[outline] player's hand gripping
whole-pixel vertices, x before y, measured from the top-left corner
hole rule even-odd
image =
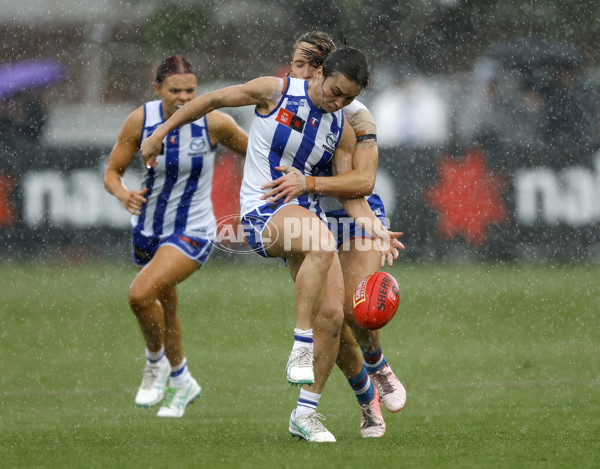
[[[301,173],[298,169],[291,166],[281,166],[275,168],[276,170],[285,173],[282,176],[266,184],[261,187],[262,190],[271,189],[261,197],[262,200],[269,199],[269,202],[274,202],[284,197],[284,203],[287,203],[296,197],[300,196],[306,192],[306,180],[305,175]]]

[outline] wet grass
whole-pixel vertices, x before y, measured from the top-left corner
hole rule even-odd
[[[357,404],[340,372],[334,370],[319,406],[338,442],[332,445],[311,445],[294,440],[287,434],[287,420],[299,392],[285,384],[283,369],[291,343],[293,288],[286,271],[276,260],[247,264],[210,263],[180,287],[180,308],[190,369],[203,387],[202,397],[189,408],[184,419],[158,420],[153,409],[137,409],[133,403],[143,364],[141,336],[127,305],[126,293],[133,274],[131,266],[111,265],[79,266],[64,265],[44,266],[0,265],[0,466],[8,468],[123,467],[288,467],[465,468],[496,467],[596,467],[600,466],[600,328],[597,317],[600,306],[600,267],[569,265],[401,265],[388,270],[397,277],[403,294],[400,312],[382,332],[385,354],[408,389],[408,406],[399,414],[385,413],[388,431],[383,439],[365,441],[359,437]]]

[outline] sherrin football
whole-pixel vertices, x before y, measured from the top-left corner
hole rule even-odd
[[[395,278],[389,274],[384,272],[377,272],[367,276],[360,282],[355,291],[353,299],[353,311],[356,322],[361,326],[367,329],[374,330],[381,328],[387,324],[394,316],[398,308],[400,301],[400,292],[398,284]]]

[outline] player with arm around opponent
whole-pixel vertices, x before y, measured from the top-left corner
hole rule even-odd
[[[142,383],[134,400],[138,406],[149,407],[159,403],[166,397],[156,416],[163,417],[182,417],[188,404],[200,394],[201,387],[189,372],[182,344],[182,329],[177,310],[177,285],[201,267],[208,259],[213,249],[215,220],[211,200],[212,177],[217,144],[221,144],[244,156],[247,144],[247,135],[229,115],[216,111],[167,134],[160,144],[159,167],[147,169],[142,189],[130,189],[125,186],[122,176],[133,162],[142,140],[180,108],[196,96],[197,78],[190,63],[183,56],[175,55],[164,60],[157,69],[155,89],[159,99],[146,103],[131,113],[125,121],[110,155],[104,174],[104,184],[107,190],[118,199],[131,214],[133,259],[139,270],[129,289],[129,302],[144,337],[146,361]]]
[[[402,384],[394,374],[382,353],[379,332],[365,329],[356,324],[352,311],[352,299],[355,288],[364,277],[379,270],[380,255],[373,245],[373,240],[351,220],[334,197],[321,198],[321,204],[337,240],[339,257],[344,277],[345,297],[344,304],[345,324],[342,328],[340,348],[337,363],[357,396],[361,411],[361,434],[365,437],[377,437],[385,434],[385,424],[379,408],[379,398],[390,412],[398,412],[405,406],[406,393]],[[262,187],[270,190],[263,197],[271,201],[284,200],[309,192],[335,197],[350,197],[369,196],[368,200],[372,210],[385,221],[385,211],[380,197],[373,193],[378,161],[375,124],[367,108],[359,100],[355,100],[343,109],[357,136],[357,146],[350,168],[338,168],[338,175],[331,177],[312,177],[299,173],[293,167],[277,168],[287,173]],[[335,49],[335,44],[327,33],[317,31],[302,34],[295,44],[289,76],[309,80],[328,54]]]
[[[333,236],[322,219],[322,211],[312,193],[291,199],[288,203],[267,203],[261,198],[265,191],[260,188],[267,182],[282,175],[274,168],[280,165],[295,166],[299,171],[312,174],[333,158],[337,161],[351,159],[355,148],[354,133],[345,121],[341,108],[350,103],[368,83],[368,65],[363,52],[352,48],[342,48],[332,54],[309,82],[297,79],[262,77],[243,84],[222,89],[200,96],[184,106],[142,143],[141,151],[146,164],[153,167],[164,135],[181,125],[199,118],[214,109],[250,105],[256,106],[250,133],[241,191],[241,218],[249,245],[264,257],[283,257],[287,259],[295,285],[295,301],[296,323],[293,348],[285,370],[289,383],[306,385],[310,390],[310,399],[304,399],[292,413],[289,424],[290,433],[310,441],[325,442],[336,440],[320,421],[321,416],[315,410],[338,353],[340,328],[343,321],[343,284]],[[400,234],[386,231],[363,198],[344,201],[344,207],[354,218],[369,220],[380,237],[388,240],[383,256],[397,257],[397,248],[402,245],[394,238]],[[322,301],[337,301],[338,308],[329,308],[326,318],[318,315]],[[325,332],[313,343],[313,321]],[[295,414],[301,403],[308,411],[299,415]]]

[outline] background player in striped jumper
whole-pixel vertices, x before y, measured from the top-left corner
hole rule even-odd
[[[265,191],[260,189],[265,183],[282,175],[275,166],[292,165],[301,171],[311,174],[328,164],[333,157],[335,168],[351,168],[356,136],[344,119],[341,108],[349,104],[369,82],[368,64],[363,53],[355,48],[341,48],[331,54],[310,82],[290,78],[262,77],[243,84],[208,93],[193,100],[177,112],[142,143],[141,150],[145,164],[152,166],[160,149],[160,143],[166,134],[181,125],[199,118],[214,109],[250,105],[256,106],[251,129],[241,189],[241,210],[242,220],[249,245],[265,257],[283,257],[287,259],[295,285],[296,324],[293,348],[286,369],[288,382],[309,385],[310,398],[301,401],[290,417],[289,429],[292,434],[310,441],[325,442],[335,441],[334,437],[322,424],[316,410],[320,396],[337,356],[340,330],[343,319],[343,284],[333,236],[321,217],[323,212],[312,194],[307,194],[284,203],[266,203],[261,198]],[[350,215],[364,222],[383,243],[382,256],[390,262],[398,255],[397,248],[403,246],[395,239],[400,233],[389,233],[373,213],[363,197],[344,201],[344,206]],[[324,332],[318,341],[313,343],[313,323],[323,301],[330,301],[339,307],[325,309],[328,317],[316,318]],[[308,413],[296,414],[301,405],[310,409]]]
[[[380,197],[373,192],[378,164],[378,154],[376,142],[376,128],[370,113],[357,99],[343,109],[357,136],[358,140],[351,171],[331,177],[316,177],[306,176],[291,166],[276,168],[287,174],[265,185],[262,189],[271,189],[262,197],[272,202],[282,199],[288,201],[307,192],[311,192],[332,197],[320,201],[337,239],[339,257],[344,278],[345,296],[344,307],[345,323],[342,329],[340,347],[337,363],[355,392],[361,409],[361,434],[365,437],[379,437],[385,434],[385,425],[380,409],[380,397],[388,411],[397,412],[404,407],[406,400],[406,391],[391,369],[382,352],[379,331],[370,331],[356,324],[352,311],[352,296],[359,282],[366,276],[379,270],[380,254],[375,248],[369,235],[351,222],[336,197],[353,197],[366,196],[373,212],[385,222],[385,210]],[[316,31],[302,34],[295,43],[289,76],[310,80],[325,59],[336,47],[330,35],[324,32]],[[356,242],[356,238],[361,238],[359,247]]]
[[[166,135],[160,142],[159,167],[147,169],[142,189],[128,189],[121,178],[133,161],[142,140],[177,110],[196,96],[197,78],[190,64],[183,56],[175,55],[164,60],[157,69],[155,89],[159,99],[145,104],[134,111],[127,117],[110,155],[104,174],[104,183],[107,190],[116,197],[131,214],[133,259],[138,267],[138,272],[129,289],[129,303],[142,331],[146,346],[146,364],[141,385],[135,398],[136,405],[144,407],[154,406],[167,396],[157,414],[160,417],[183,417],[187,405],[200,394],[201,388],[189,372],[182,345],[182,329],[177,312],[177,285],[202,266],[213,250],[215,220],[211,199],[212,178],[217,144],[221,144],[243,156],[247,146],[247,135],[230,116],[218,111],[212,112]]]

